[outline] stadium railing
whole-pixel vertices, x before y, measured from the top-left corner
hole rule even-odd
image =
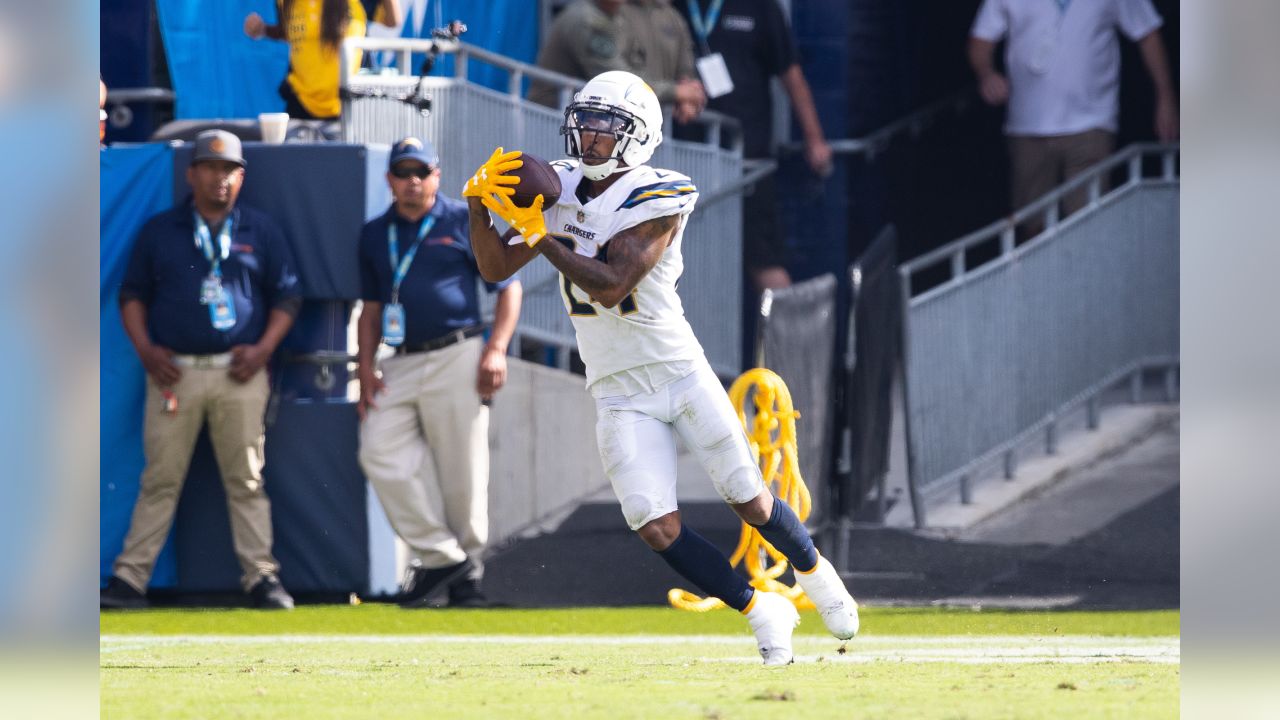
[[[134,111],[130,106],[134,104],[149,104],[165,106],[173,106],[176,96],[173,90],[159,87],[142,87],[140,88],[109,88],[106,100],[110,126],[114,128],[123,129],[131,126],[134,119]]]
[[[1042,432],[1045,451],[1055,453],[1059,418],[1084,405],[1089,428],[1097,428],[1099,395],[1128,377],[1136,399],[1145,369],[1164,369],[1169,397],[1174,395],[1179,362],[1178,147],[1142,144],[1128,147],[1008,217],[901,265],[909,488],[917,527],[925,527],[927,503],[958,491],[961,503],[971,503],[975,470],[1002,460],[1005,479],[1015,475],[1018,448]],[[1058,203],[1066,194],[1084,188],[1089,205],[1069,217],[1060,219]],[[1044,232],[1019,246],[1015,239],[1019,224],[1042,218]],[[927,290],[918,278],[941,271],[950,276]],[[1108,188],[1112,175],[1124,170],[1125,180]]]
[[[976,101],[977,95],[973,87],[966,88],[929,103],[888,124],[866,135],[856,138],[833,139],[828,142],[834,154],[854,156],[861,155],[871,159],[887,150],[891,143],[900,138],[915,138],[932,125],[939,122],[946,116],[965,112]],[[796,154],[804,152],[803,142],[779,142],[778,147],[782,152]]]
[[[524,151],[551,160],[564,154],[559,130],[563,113],[522,99],[521,92],[526,77],[557,84],[564,100],[586,81],[549,71],[453,40],[348,38],[345,46],[371,52],[392,52],[396,74],[350,73],[344,62],[342,78],[342,132],[344,141],[355,143],[392,143],[409,134],[432,140],[441,156],[442,186],[446,193],[456,195],[471,172],[498,146]],[[702,344],[713,368],[724,378],[740,373],[741,254],[742,236],[740,213],[742,189],[773,168],[772,163],[744,168],[738,123],[725,116],[704,112],[702,121],[711,127],[707,143],[665,140],[650,163],[690,175],[701,191],[698,207],[685,231],[684,252],[685,272],[679,288],[686,314]],[[558,273],[547,263],[535,262],[520,271],[525,295],[515,343],[524,338],[557,349],[558,363],[565,368],[577,341],[563,304]],[[410,75],[414,56],[434,52],[455,54],[454,77],[419,76]],[[504,93],[465,80],[470,62],[482,62],[508,71],[510,80]]]
[[[806,524],[812,527],[824,527],[831,518],[830,463],[831,458],[835,382],[837,305],[838,280],[829,273],[779,289],[766,289],[762,295],[756,353],[757,367],[768,367],[785,382],[799,416],[797,420],[797,448],[800,473],[811,495],[812,509]]]

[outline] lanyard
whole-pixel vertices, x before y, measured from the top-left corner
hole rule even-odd
[[[420,222],[416,241],[403,258],[399,258],[397,247],[397,221],[393,218],[389,219],[388,228],[388,242],[391,265],[393,271],[392,294],[392,305],[398,301],[398,289],[423,240],[435,224],[436,217],[430,214]]]
[[[198,212],[194,212],[195,226],[195,243],[202,251],[206,258],[211,264],[211,275],[221,278],[220,263],[229,256],[231,243],[233,216],[229,213],[224,221],[218,237],[219,253],[215,256],[210,230],[207,224]]]
[[[689,0],[690,24],[703,49],[709,54],[708,37],[718,21],[719,16],[723,6],[724,0],[712,0],[704,17],[698,0]]]

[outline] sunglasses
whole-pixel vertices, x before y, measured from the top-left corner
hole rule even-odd
[[[391,174],[395,177],[401,179],[407,179],[412,177],[416,177],[424,180],[434,172],[434,168],[420,165],[396,165],[391,170]]]

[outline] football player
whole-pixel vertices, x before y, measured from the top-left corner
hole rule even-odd
[[[553,162],[563,190],[556,205],[544,209],[542,194],[527,209],[516,206],[511,198],[520,179],[507,173],[522,166],[519,153],[497,150],[466,184],[473,247],[482,276],[492,283],[506,278],[540,254],[561,272],[563,297],[574,327],[589,386],[598,409],[597,438],[602,462],[629,527],[690,583],[746,615],[767,666],[792,663],[792,631],[800,619],[791,601],[779,595],[754,589],[731,566],[724,554],[680,519],[676,495],[676,432],[700,461],[723,499],[788,559],[831,633],[842,640],[853,637],[859,628],[857,606],[832,565],[817,553],[810,535],[789,506],[774,497],[766,487],[735,412],[684,315],[675,285],[683,270],[681,246],[684,231],[699,194],[689,176],[645,165],[663,139],[661,110],[655,93],[638,76],[615,70],[593,78],[566,107],[562,129],[569,159]],[[490,210],[512,226],[502,238],[495,232]]]

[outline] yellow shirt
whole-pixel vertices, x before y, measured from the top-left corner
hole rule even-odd
[[[322,0],[293,0],[289,19],[284,23],[289,49],[290,65],[287,81],[303,106],[316,117],[335,117],[340,114],[341,106],[338,93],[340,69],[339,56],[336,50],[324,44],[321,38]],[[350,19],[346,31],[347,37],[363,37],[366,32],[367,17],[360,0],[348,0]],[[349,67],[353,73],[360,66],[361,54],[358,50],[349,54]],[[284,0],[277,0],[279,13],[282,18]]]

